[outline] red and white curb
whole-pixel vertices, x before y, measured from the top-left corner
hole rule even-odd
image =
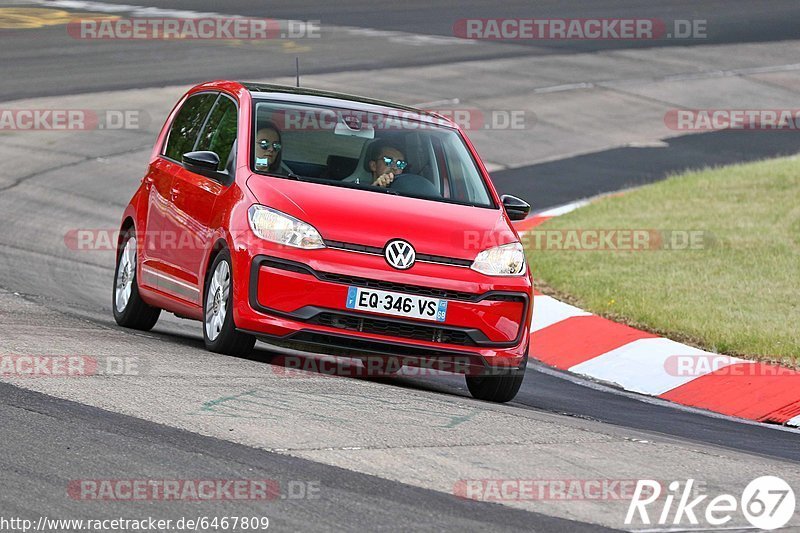
[[[620,324],[535,292],[530,356],[548,365],[593,379],[617,385],[625,390],[657,397],[684,405],[705,409],[731,416],[762,422],[800,426],[800,373],[787,368],[708,352]],[[573,210],[587,203],[583,201],[540,213],[516,224],[519,233],[529,231],[548,219]]]

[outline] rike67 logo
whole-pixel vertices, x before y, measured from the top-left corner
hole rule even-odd
[[[784,527],[793,517],[795,509],[795,494],[790,485],[781,478],[773,476],[762,476],[750,482],[744,490],[740,498],[730,494],[722,494],[708,500],[708,495],[702,494],[693,498],[694,480],[689,478],[683,486],[679,481],[671,481],[666,492],[662,495],[662,485],[656,480],[639,480],[635,489],[625,519],[625,524],[629,525],[637,521],[643,524],[676,525],[688,523],[695,526],[701,523],[699,519],[705,519],[705,525],[718,527],[727,525],[737,512],[741,512],[749,523],[755,528],[766,530],[772,530]],[[656,512],[652,517],[652,523],[650,512]]]

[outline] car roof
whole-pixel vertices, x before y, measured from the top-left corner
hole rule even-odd
[[[434,122],[440,125],[448,125],[456,127],[450,119],[434,112],[402,104],[351,94],[316,89],[275,84],[248,82],[238,82],[255,96],[268,96],[277,94],[288,96],[290,100],[301,103],[319,103],[363,111],[401,111],[412,115],[419,120],[429,122]]]

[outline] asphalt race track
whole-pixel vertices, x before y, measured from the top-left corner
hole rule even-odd
[[[646,41],[517,41],[513,44],[499,43],[489,47],[439,44],[452,39],[454,21],[463,18],[533,17],[530,1],[518,0],[493,5],[477,0],[462,2],[449,1],[435,3],[416,1],[394,5],[349,1],[325,4],[313,1],[293,2],[289,5],[238,0],[221,3],[208,0],[173,0],[145,3],[111,0],[106,5],[143,5],[164,8],[284,19],[319,20],[325,25],[373,30],[368,34],[384,43],[342,42],[331,48],[319,49],[307,57],[300,45],[275,44],[267,49],[238,43],[233,51],[189,43],[94,43],[88,61],[81,60],[87,50],[86,43],[63,39],[63,28],[51,27],[35,33],[1,30],[5,45],[0,53],[4,68],[4,81],[0,97],[6,99],[112,89],[198,82],[216,78],[265,78],[295,74],[294,55],[303,57],[303,71],[307,73],[340,72],[349,69],[366,69],[448,63],[458,60],[563,54],[606,49],[624,49],[671,45],[686,45],[685,41],[660,42]],[[661,5],[645,0],[626,1],[604,0],[596,2],[547,0],[536,4],[535,15],[539,17],[656,17],[666,19],[710,19],[707,37],[689,44],[771,42],[797,38],[800,31],[796,25],[797,5],[791,0],[774,0],[755,10],[749,0],[684,0]],[[390,45],[403,40],[416,44],[403,48]],[[424,54],[419,54],[420,46],[426,46]]]
[[[684,169],[798,153],[800,135],[787,132],[678,133],[664,127],[664,111],[676,108],[795,108],[800,92],[799,4],[795,2],[702,1],[653,2],[507,2],[501,7],[478,2],[380,4],[356,1],[317,3],[304,1],[278,6],[242,1],[149,1],[136,5],[238,15],[321,21],[322,38],[257,44],[222,42],[90,42],[69,38],[62,22],[15,30],[3,25],[6,7],[107,14],[114,0],[100,3],[0,3],[0,108],[138,110],[143,120],[136,127],[111,131],[0,131],[0,224],[0,355],[74,354],[137,360],[142,373],[66,379],[3,378],[0,388],[0,517],[87,518],[265,515],[278,531],[313,530],[593,531],[637,528],[623,523],[627,505],[621,501],[475,501],[458,497],[458,484],[471,479],[698,479],[710,492],[739,494],[750,479],[772,473],[800,487],[800,431],[737,421],[622,392],[532,364],[517,399],[502,406],[472,400],[460,376],[357,379],[287,373],[273,362],[276,352],[260,342],[250,358],[228,358],[204,351],[200,324],[164,315],[153,331],[145,334],[117,328],[110,311],[114,251],[77,251],[64,236],[77,229],[116,229],[123,208],[139,182],[157,132],[176,99],[194,82],[223,78],[294,82],[294,57],[301,58],[303,84],[407,102],[489,110],[522,109],[532,118],[521,131],[468,131],[491,170],[498,190],[528,198],[536,210],[653,181]],[[677,42],[466,42],[452,37],[453,22],[462,17],[654,17],[708,20],[708,38]],[[282,491],[271,501],[87,501],[67,495],[69,483],[83,479],[272,479]],[[740,516],[729,526],[748,527]]]

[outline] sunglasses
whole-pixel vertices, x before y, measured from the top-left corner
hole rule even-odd
[[[400,170],[404,170],[408,166],[408,162],[399,159],[395,161],[392,157],[384,156],[382,158],[386,166],[394,166]]]
[[[280,142],[273,142],[271,143],[267,140],[261,140],[260,143],[260,147],[265,150],[269,149],[271,147],[276,151],[280,151],[282,146]]]

